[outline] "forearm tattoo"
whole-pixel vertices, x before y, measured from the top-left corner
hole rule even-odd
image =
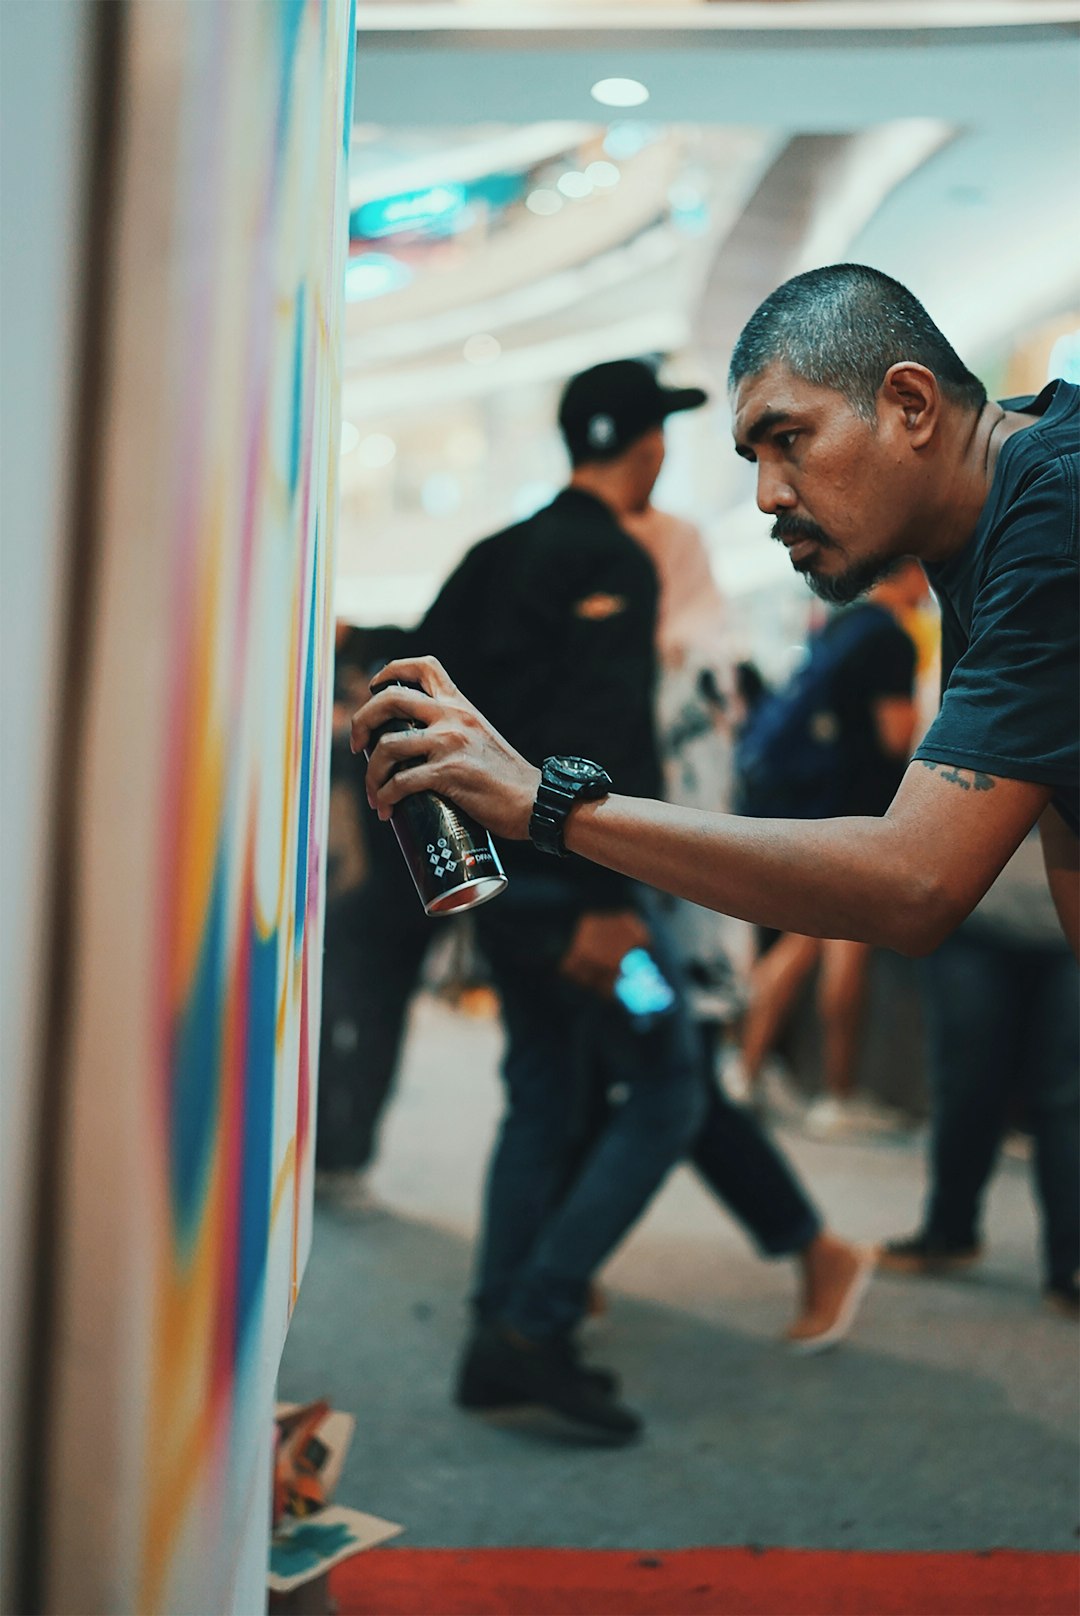
[[[965,769],[919,758],[920,763],[928,769],[939,774],[944,781],[958,786],[965,791],[985,791],[992,790],[996,783],[994,777],[976,770]]]

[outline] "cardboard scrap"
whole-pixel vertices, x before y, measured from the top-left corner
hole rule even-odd
[[[284,1516],[308,1516],[325,1506],[334,1495],[355,1428],[355,1419],[349,1414],[331,1409],[324,1399],[306,1405],[282,1403],[275,1408],[277,1435],[275,1461],[273,1519],[276,1525]]]
[[[269,1589],[276,1593],[286,1593],[326,1573],[335,1565],[357,1553],[386,1541],[402,1532],[404,1527],[343,1506],[330,1505],[305,1518],[286,1518],[271,1538]]]

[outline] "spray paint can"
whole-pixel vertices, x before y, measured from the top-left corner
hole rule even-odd
[[[419,792],[400,801],[393,807],[390,822],[426,913],[433,917],[459,912],[497,897],[509,884],[488,831],[446,799],[432,792]],[[383,734],[419,729],[424,727],[404,718],[393,718],[373,732],[365,756],[369,755]],[[390,682],[371,686],[373,694],[388,687]],[[407,688],[421,688],[393,680]]]

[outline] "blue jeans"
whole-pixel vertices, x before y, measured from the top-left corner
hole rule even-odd
[[[804,1250],[822,1230],[822,1219],[791,1168],[748,1107],[734,1104],[712,1077],[715,1061],[714,1041],[716,1028],[699,1028],[705,1044],[703,1074],[706,1097],[705,1114],[689,1154],[689,1161],[704,1183],[741,1223],[763,1256],[774,1258],[792,1256]]]
[[[508,894],[477,914],[479,937],[501,998],[507,1045],[502,1068],[507,1104],[488,1174],[475,1303],[480,1318],[494,1318],[537,1342],[570,1332],[584,1313],[590,1277],[631,1227],[672,1166],[687,1152],[703,1120],[705,1103],[699,1043],[681,991],[674,1011],[643,1032],[635,1030],[622,1007],[563,979],[556,968],[578,915],[513,902]],[[568,1164],[575,1158],[597,1080],[617,1098],[568,1182]],[[668,980],[678,986],[679,974],[662,920],[649,911],[652,952]]]
[[[1051,1284],[1068,1282],[1080,1263],[1080,973],[1067,949],[1018,947],[971,927],[956,933],[924,962],[932,1098],[931,1179],[925,1230],[948,1245],[978,1244],[983,1195],[1008,1123],[1010,1098],[1019,1096],[1034,1142],[1035,1177],[1042,1218],[1045,1278]]]

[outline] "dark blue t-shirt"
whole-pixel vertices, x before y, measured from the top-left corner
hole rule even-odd
[[[1053,802],[1074,832],[1080,831],[1080,577],[1078,573],[1078,509],[1080,502],[1080,388],[1057,380],[1033,398],[1002,400],[1003,408],[1037,417],[1036,423],[1011,435],[1002,446],[989,493],[972,538],[956,557],[925,569],[942,608],[942,707],[914,756],[918,758],[1054,787]]]

